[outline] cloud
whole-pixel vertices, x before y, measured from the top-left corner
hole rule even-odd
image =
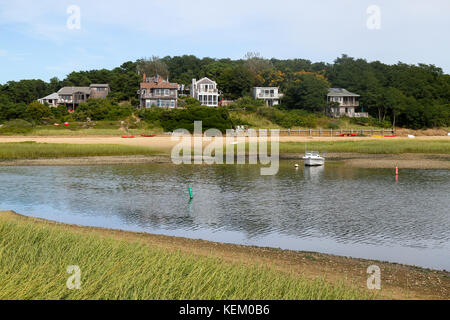
[[[155,54],[164,55],[191,53],[202,56],[241,58],[246,51],[259,51],[263,56],[283,58],[301,57],[317,61],[330,61],[343,53],[355,56],[394,64],[399,60],[409,63],[423,62],[449,66],[445,53],[450,50],[450,43],[441,40],[447,37],[446,32],[450,27],[450,0],[376,0],[322,0],[318,1],[302,0],[230,0],[226,1],[212,0],[130,0],[126,1],[110,0],[43,0],[39,1],[23,0],[0,0],[0,35],[10,37],[9,33],[2,33],[1,27],[6,26],[15,33],[37,41],[36,47],[49,47],[42,50],[42,55],[53,55],[58,61],[45,64],[50,66],[54,64],[68,70],[72,65],[89,67],[96,63],[100,66],[117,61]],[[366,26],[367,16],[366,8],[373,4],[379,5],[382,13],[382,24],[380,31],[369,31]],[[66,25],[68,17],[67,8],[74,4],[81,8],[81,30],[69,30]],[[6,43],[1,46],[11,52],[25,50],[25,42],[12,49]]]

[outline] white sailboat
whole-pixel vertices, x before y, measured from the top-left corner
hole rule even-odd
[[[302,158],[305,163],[306,166],[323,166],[325,162],[325,158],[319,155],[321,154],[317,151],[307,151],[304,157]]]

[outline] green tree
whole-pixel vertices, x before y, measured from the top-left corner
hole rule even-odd
[[[255,75],[247,68],[243,66],[237,66],[237,67],[226,69],[221,75],[218,79],[218,84],[219,88],[223,91],[225,98],[234,100],[246,95],[250,95],[252,86],[255,86],[256,80]]]
[[[326,97],[328,92],[329,84],[325,78],[319,75],[312,73],[303,73],[298,75],[298,79],[290,84],[287,88],[283,102],[284,105],[289,109],[302,109],[315,112],[325,112],[327,106]]]
[[[49,107],[38,102],[38,101],[34,101],[28,105],[26,109],[26,112],[28,116],[32,119],[36,121],[40,121],[44,118],[48,118],[52,116],[52,114]]]
[[[139,75],[143,75],[145,73],[147,77],[153,77],[157,75],[158,75],[165,79],[169,78],[169,69],[166,63],[162,60],[156,56],[151,57],[153,58],[143,58],[138,60],[137,63],[137,71]]]

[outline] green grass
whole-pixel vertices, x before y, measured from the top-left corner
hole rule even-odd
[[[136,124],[131,124],[128,132],[122,128],[120,121],[96,121],[98,122],[88,124],[81,122],[70,122],[70,126],[66,127],[61,123],[59,127],[52,125],[40,125],[32,128],[23,133],[23,129],[18,131],[13,128],[4,132],[0,129],[0,134],[6,136],[13,136],[15,135],[26,136],[101,136],[141,135],[142,134],[163,134],[164,130],[160,127],[156,125],[143,122]]]
[[[343,285],[332,285],[322,280],[312,281],[266,267],[258,266],[249,266],[223,261],[216,258],[198,257],[153,247],[148,244],[115,239],[92,232],[84,233],[72,231],[69,227],[20,219],[5,218],[0,215],[0,299],[76,299],[150,299],[154,300],[203,299],[245,299],[373,299],[374,295]],[[81,290],[69,290],[66,286],[69,275],[66,268],[71,265],[78,265],[81,270]]]
[[[306,147],[309,150],[313,150],[340,153],[351,153],[374,154],[392,154],[413,153],[436,154],[450,154],[450,141],[446,140],[365,140],[360,141],[346,141],[324,142],[307,142]],[[305,143],[285,142],[287,143],[280,143],[280,153],[305,153]]]
[[[114,145],[88,145],[66,144],[52,144],[29,142],[24,142],[22,143],[0,143],[0,159],[3,160],[28,159],[51,158],[80,157],[105,156],[114,156],[149,155],[161,154],[161,152],[152,148],[136,146]]]

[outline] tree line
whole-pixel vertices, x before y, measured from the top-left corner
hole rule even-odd
[[[126,62],[113,70],[96,70],[72,72],[63,81],[53,77],[49,82],[38,80],[11,81],[0,86],[0,122],[30,117],[26,108],[35,100],[57,91],[64,86],[88,86],[92,83],[109,83],[112,91],[109,97],[114,102],[129,101],[131,105],[138,106],[137,93],[144,71],[149,77],[157,73],[173,82],[189,86],[193,78],[208,77],[216,81],[225,99],[236,100],[250,95],[251,88],[257,86],[278,86],[285,95],[280,108],[317,113],[324,113],[328,106],[325,98],[329,87],[343,88],[361,95],[360,103],[363,110],[380,121],[390,121],[393,125],[413,128],[434,127],[450,127],[450,75],[444,73],[442,69],[433,65],[420,64],[416,65],[401,63],[390,65],[377,61],[372,62],[343,55],[332,63],[314,62],[304,59],[267,59],[256,53],[249,53],[242,59],[237,60],[227,59],[199,58],[192,55],[144,59]]]

